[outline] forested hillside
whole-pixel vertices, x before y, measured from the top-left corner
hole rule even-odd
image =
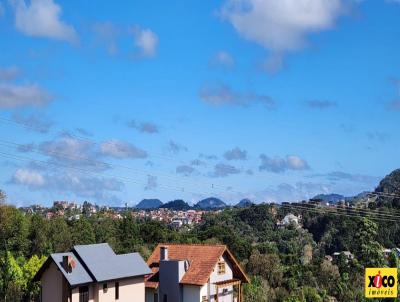
[[[363,301],[364,266],[397,266],[395,254],[385,259],[381,248],[400,246],[400,222],[378,219],[373,214],[368,218],[358,216],[309,211],[301,209],[268,205],[255,205],[241,209],[227,209],[218,214],[209,214],[204,217],[204,222],[193,229],[173,230],[166,225],[155,221],[135,221],[128,212],[122,220],[114,220],[98,215],[74,221],[67,221],[61,218],[47,220],[37,215],[25,216],[15,207],[3,205],[0,209],[0,295],[4,298],[7,294],[8,302],[37,297],[38,287],[31,282],[31,278],[49,253],[66,251],[76,244],[87,244],[99,242],[109,242],[117,253],[139,251],[146,259],[158,242],[206,243],[225,243],[238,258],[252,279],[252,283],[245,288],[246,301],[336,301]],[[288,212],[302,215],[302,227],[296,228],[293,224],[283,228],[277,228],[277,223]],[[331,262],[324,256],[343,251],[349,251],[355,255],[354,260],[348,261],[343,254]]]

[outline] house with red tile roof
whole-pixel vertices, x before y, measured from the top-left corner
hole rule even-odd
[[[184,244],[159,244],[148,259],[147,263],[152,271],[152,274],[148,275],[145,282],[146,292],[146,302],[242,302],[243,283],[249,283],[249,279],[233,255],[225,245],[206,245]]]

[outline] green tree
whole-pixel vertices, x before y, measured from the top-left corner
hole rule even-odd
[[[28,249],[29,243],[27,239],[28,229],[28,225],[27,220],[24,216],[19,210],[12,206],[6,206],[0,206],[0,250],[6,250],[5,245],[6,244],[9,251],[16,255],[25,255]]]
[[[354,238],[357,243],[356,254],[357,258],[360,262],[360,263],[366,267],[379,267],[383,266],[385,262],[382,251],[383,248],[377,240],[378,225],[374,222],[366,218],[364,218],[359,222],[357,231],[356,232]]]
[[[56,218],[49,221],[49,240],[52,252],[64,252],[70,250],[72,246],[71,232],[66,222],[63,218]]]
[[[29,255],[44,255],[48,254],[50,250],[49,235],[49,226],[48,222],[44,220],[42,216],[35,214],[30,218],[30,222],[28,238],[30,242],[30,250]]]
[[[33,279],[36,274],[40,268],[44,263],[46,261],[46,257],[42,256],[43,257],[39,257],[36,255],[34,255],[26,262],[22,268],[23,277],[24,283],[23,288],[25,293],[25,297],[29,298],[30,302],[33,298],[37,298],[40,292],[40,288],[38,283],[37,282],[33,282]]]
[[[6,193],[2,190],[0,190],[0,206],[4,204],[5,204],[7,197]]]
[[[88,219],[84,217],[82,217],[78,220],[73,222],[71,229],[72,237],[72,241],[73,245],[94,244],[96,241],[95,234],[92,226]]]
[[[254,275],[260,276],[266,280],[272,287],[276,287],[280,286],[282,282],[283,274],[279,256],[275,254],[260,254],[258,250],[254,250],[252,254],[249,259],[247,266],[248,271]]]
[[[259,277],[255,276],[251,278],[251,283],[245,285],[244,288],[244,300],[247,302],[268,302],[268,293],[267,293],[265,281],[264,281]]]
[[[118,243],[118,251],[122,253],[129,253],[135,250],[137,246],[141,244],[139,227],[135,220],[129,215],[125,215],[123,219],[119,221],[117,233],[119,245]]]
[[[16,260],[10,252],[6,251],[0,259],[0,281],[1,279],[0,288],[1,296],[4,301],[18,301],[22,300],[24,282],[23,273],[21,268]]]
[[[103,218],[99,219],[95,219],[97,220],[93,223],[94,232],[95,236],[95,241],[98,243],[102,243],[106,242],[110,244],[114,249],[117,248],[117,233],[116,222],[110,218]]]

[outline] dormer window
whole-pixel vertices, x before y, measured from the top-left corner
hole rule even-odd
[[[225,263],[224,261],[220,261],[219,263],[218,261],[218,270],[217,268],[218,275],[226,274],[225,273]]]

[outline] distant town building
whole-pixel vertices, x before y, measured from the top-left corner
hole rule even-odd
[[[342,253],[346,258],[346,262],[352,261],[354,259],[354,255],[349,251],[344,251],[340,252],[334,252],[333,255],[332,254],[334,260],[338,260],[339,257]]]
[[[287,227],[291,225],[293,225],[297,228],[301,227],[301,219],[302,219],[301,215],[297,216],[293,214],[289,213],[291,214],[287,214],[282,220],[277,222],[277,226],[280,227]]]

